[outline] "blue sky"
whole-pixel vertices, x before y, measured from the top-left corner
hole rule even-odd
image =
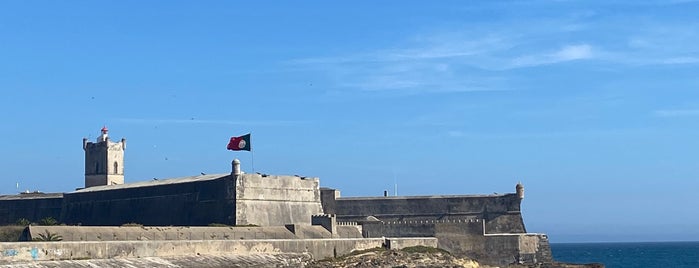
[[[255,171],[273,174],[298,174],[321,177],[321,185],[341,189],[343,196],[371,196],[393,189],[396,180],[400,195],[460,194],[513,192],[518,180],[526,186],[523,212],[528,231],[549,233],[552,242],[698,240],[699,141],[699,1],[528,1],[439,1],[352,1],[345,3],[318,1],[193,2],[183,1],[77,1],[68,3],[51,1],[7,1],[0,4],[0,117],[4,123],[0,144],[0,194],[11,194],[18,190],[70,191],[83,185],[82,137],[96,139],[103,124],[109,127],[112,138],[127,138],[126,182],[229,171],[232,158],[241,158],[244,170],[252,172],[252,154],[224,150],[230,136],[252,132]]]

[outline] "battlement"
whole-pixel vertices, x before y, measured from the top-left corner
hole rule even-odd
[[[322,226],[329,231],[333,235],[337,234],[337,228],[336,215],[332,214],[318,214],[316,215],[312,215],[311,218],[311,224],[314,225],[318,225]]]
[[[315,219],[328,219],[333,218],[336,216],[333,214],[316,214],[311,216],[312,220]]]
[[[482,223],[486,222],[482,219],[457,219],[453,220],[424,220],[402,221],[381,221],[381,224],[387,225],[408,224],[429,224],[450,223]]]

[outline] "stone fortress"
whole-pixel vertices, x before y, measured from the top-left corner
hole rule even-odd
[[[31,260],[64,259],[69,250],[71,258],[155,257],[155,241],[171,241],[165,250],[175,254],[180,251],[229,252],[307,252],[318,258],[337,256],[354,250],[380,246],[396,248],[415,245],[439,247],[458,255],[472,258],[489,265],[527,264],[531,265],[553,263],[547,235],[527,233],[521,214],[520,204],[525,195],[522,184],[516,184],[515,193],[484,195],[343,197],[337,189],[320,187],[319,178],[244,173],[237,159],[232,162],[230,173],[205,175],[124,183],[124,153],[127,141],[111,142],[106,126],[95,142],[83,140],[85,155],[85,187],[69,193],[25,193],[0,197],[0,225],[12,224],[21,219],[37,222],[49,216],[66,225],[59,226],[28,226],[23,235],[23,240],[29,240],[41,233],[58,233],[65,243],[82,240],[84,247],[95,247],[90,250],[78,250],[52,243],[40,243],[42,249],[23,258]],[[0,262],[22,259],[21,251],[14,248],[29,246],[21,243],[0,243]],[[144,227],[123,226],[137,224]]]

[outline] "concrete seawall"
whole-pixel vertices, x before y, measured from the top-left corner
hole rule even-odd
[[[397,239],[385,238],[370,238],[368,239],[279,239],[257,240],[161,241],[137,241],[63,242],[32,242],[0,243],[0,264],[8,264],[22,262],[65,260],[160,257],[210,255],[239,255],[262,254],[303,253],[308,254],[315,259],[321,259],[348,254],[353,251],[380,247],[391,245],[395,248],[418,245],[437,247],[437,238],[403,238]]]

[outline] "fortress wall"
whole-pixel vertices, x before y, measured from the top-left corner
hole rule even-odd
[[[38,222],[44,218],[51,217],[57,220],[60,219],[63,196],[63,194],[19,194],[21,195],[4,196],[0,196],[0,225],[16,224],[17,220],[24,218],[32,222]]]
[[[487,223],[487,233],[521,233],[526,232],[520,211],[520,205],[521,199],[514,194],[504,194],[506,195],[446,196],[384,197],[348,198],[338,198],[334,200],[325,197],[324,203],[334,204],[338,220],[347,221],[360,221],[367,216],[373,216],[383,221],[445,220],[460,220],[485,219]]]
[[[413,222],[403,222],[387,224],[385,223],[366,223],[362,225],[362,232],[364,237],[435,237],[435,223],[431,223],[422,221]]]
[[[95,226],[112,225],[118,226],[127,223],[136,223],[146,225],[174,225],[178,226],[185,225],[199,226],[213,223],[234,224],[234,203],[229,198],[230,177],[216,179],[138,187],[118,188],[96,191],[81,191],[65,194],[61,217],[61,221],[68,224],[95,225]]]
[[[337,214],[336,209],[336,199],[340,198],[340,191],[338,190],[329,188],[321,187],[320,190],[322,207],[325,214]]]
[[[185,241],[119,241],[97,242],[36,242],[0,243],[0,264],[53,260],[88,259],[129,258],[210,255],[234,254],[245,255],[260,253],[310,253],[314,259],[320,259],[344,255],[356,250],[361,250],[379,247],[389,243],[384,238],[375,238],[371,239],[289,239],[267,240],[221,240],[203,241],[199,240]],[[405,245],[415,245],[436,246],[436,238],[415,238],[415,242],[405,239],[395,242],[396,246]]]
[[[486,264],[502,266],[513,263],[535,264],[538,263],[552,263],[553,260],[547,236],[542,234],[503,234],[499,235],[486,235],[483,245],[485,250],[489,254],[481,255],[479,261]]]
[[[159,227],[138,227],[76,226],[29,226],[26,239],[30,241],[34,238],[39,238],[47,233],[62,237],[62,241],[138,241],[167,240],[234,240],[257,239],[294,239],[299,238],[282,226],[258,227],[169,227],[165,226]]]
[[[364,223],[362,227],[364,237],[380,237],[384,236],[391,237],[437,237],[439,241],[439,247],[447,250],[451,252],[465,249],[469,251],[483,251],[483,247],[477,248],[478,245],[470,244],[476,241],[481,240],[484,235],[484,224],[482,220],[471,220],[467,221],[457,220],[420,220],[416,221],[387,222],[369,223]]]
[[[319,182],[318,178],[304,178],[293,176],[264,176],[257,174],[244,174],[236,178],[235,204],[236,208],[236,225],[254,224],[262,226],[296,224],[310,224],[312,215],[323,214],[320,199]]]

